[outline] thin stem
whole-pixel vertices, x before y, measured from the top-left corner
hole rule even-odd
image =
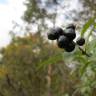
[[[82,54],[87,55],[85,56],[90,57],[91,55],[87,53],[86,54],[86,50],[85,52],[80,46],[79,48],[81,52],[82,50]]]

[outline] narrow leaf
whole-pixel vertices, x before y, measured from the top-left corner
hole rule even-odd
[[[85,24],[83,27],[83,28],[81,32],[81,36],[85,35],[84,34],[92,24],[93,24],[96,17],[92,18],[90,18]]]
[[[39,65],[37,69],[41,69],[41,68],[46,66],[50,64],[54,64],[61,60],[63,60],[62,55],[63,54],[59,54],[57,55],[56,55],[52,57],[49,58],[49,59],[42,61]]]

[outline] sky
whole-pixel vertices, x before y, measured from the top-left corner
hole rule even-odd
[[[10,35],[9,34],[10,29],[11,30],[13,26],[12,21],[14,21],[21,25],[23,25],[24,24],[22,20],[21,21],[21,16],[23,16],[24,11],[26,8],[23,4],[23,2],[26,0],[0,0],[0,48],[7,45],[7,43],[8,45],[11,39]],[[71,9],[77,9],[78,5],[77,7],[78,4],[78,0],[71,0],[70,4],[71,4],[70,10]],[[57,21],[60,23],[62,22]]]
[[[8,43],[9,45],[10,39],[9,31],[12,29],[13,26],[12,21],[19,22],[17,23],[22,24],[21,16],[22,16],[25,9],[25,6],[23,4],[24,0],[0,0],[0,47],[6,46]]]
[[[7,0],[0,0],[1,5],[2,4],[6,4],[7,2]]]

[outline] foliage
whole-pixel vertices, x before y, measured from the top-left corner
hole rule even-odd
[[[1,51],[2,56],[2,62],[0,72],[2,72],[5,74],[1,74],[4,76],[1,76],[1,81],[0,88],[2,96],[13,96],[14,93],[17,96],[44,96],[48,94],[53,94],[53,96],[60,96],[65,92],[63,91],[68,91],[68,90],[73,87],[66,88],[66,90],[63,90],[62,88],[70,83],[71,86],[71,83],[70,79],[66,81],[67,78],[70,78],[67,73],[69,73],[69,68],[65,65],[61,55],[60,51],[54,43],[53,45],[47,42],[44,42],[44,39],[43,41],[41,37],[38,33],[34,35],[30,34],[28,36],[20,37],[15,37],[13,41],[5,48],[4,47]],[[52,69],[49,73],[49,65],[50,65]],[[48,83],[50,83],[50,79],[51,80],[51,85]],[[63,73],[64,71],[64,75]],[[47,78],[51,78],[49,79]],[[67,82],[64,82],[65,81]],[[3,87],[5,88],[2,88]]]
[[[75,69],[72,72],[73,76],[74,74],[78,74],[76,75],[79,76],[80,80],[80,83],[78,83],[76,90],[73,94],[73,96],[76,96],[74,95],[78,92],[82,94],[79,96],[83,95],[84,96],[95,96],[96,84],[95,80],[96,78],[96,69],[95,71],[96,67],[95,65],[96,61],[96,58],[95,60],[96,54],[95,55],[96,51],[96,37],[91,33],[95,32],[92,30],[94,30],[96,25],[95,24],[95,20],[96,18],[93,19],[92,17],[84,26],[83,29],[83,31],[81,31],[81,37],[82,35],[85,36],[83,35],[87,33],[85,32],[89,32],[85,30],[90,30],[89,34],[88,35],[87,37],[86,35],[86,40],[87,46],[84,47],[86,47],[85,49],[87,50],[85,50],[89,55],[90,53],[90,57],[89,57],[85,55],[84,57],[84,54],[78,50],[78,47],[77,49],[74,53],[67,55],[69,54],[65,54],[63,55],[67,58],[65,59],[67,63],[69,60],[69,63],[76,62],[74,63],[73,64]],[[90,38],[88,37],[92,36],[92,40],[90,42]],[[89,29],[92,25],[92,29],[91,30]],[[69,57],[71,59],[66,59]]]

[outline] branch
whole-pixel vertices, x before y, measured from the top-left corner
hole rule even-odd
[[[91,55],[87,53],[86,54],[86,50],[85,52],[80,46],[79,48],[82,53],[83,54],[87,56],[88,57],[92,56]]]

